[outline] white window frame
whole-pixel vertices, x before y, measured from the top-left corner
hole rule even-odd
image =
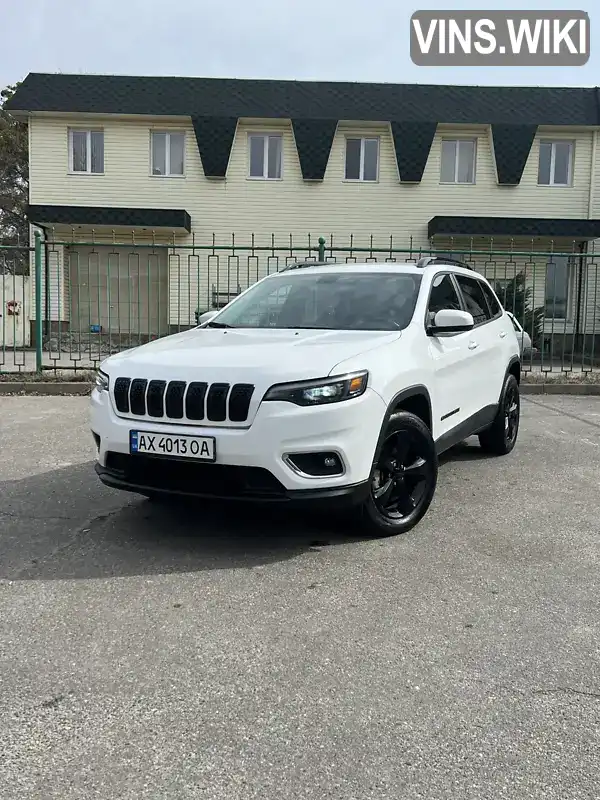
[[[538,151],[538,185],[542,186],[568,188],[573,186],[573,174],[575,155],[575,141],[571,139],[554,139],[544,138],[540,139]],[[556,144],[568,144],[570,148],[569,155],[567,183],[557,182],[554,180],[555,176],[555,170],[556,148]],[[539,176],[542,144],[551,146],[551,154],[549,183],[539,183]]]
[[[345,135],[345,145],[343,155],[343,168],[344,182],[355,183],[361,183],[374,184],[379,182],[380,168],[380,143],[381,137],[378,135],[373,135],[353,134],[349,133]],[[358,139],[361,143],[360,147],[359,178],[350,178],[346,177],[347,150],[347,144],[350,139],[354,140]],[[376,178],[373,180],[366,180],[364,177],[364,163],[365,141],[372,140],[377,141],[377,155]]]
[[[284,136],[282,131],[249,131],[247,135],[247,179],[259,181],[281,181],[283,178],[283,159]],[[279,137],[280,143],[280,153],[279,176],[274,178],[268,177],[268,146],[269,138]],[[263,175],[251,175],[251,138],[263,138]]]
[[[454,136],[443,136],[440,143],[440,184],[458,186],[472,186],[476,184],[478,145],[478,137]],[[459,158],[460,142],[464,142],[462,141],[473,143],[473,159],[472,163],[473,169],[473,177],[472,181],[458,181],[457,179],[459,164]],[[442,180],[443,152],[443,142],[452,142],[456,143],[454,162],[454,180],[450,181]]]
[[[163,129],[151,129],[149,146],[150,150],[150,176],[156,178],[185,178],[186,172],[186,144],[187,140],[185,130]],[[183,169],[182,173],[170,173],[170,135],[178,135],[183,136]],[[165,174],[158,174],[154,173],[153,155],[153,137],[155,134],[162,135],[166,135]]]
[[[104,129],[99,127],[84,128],[72,127],[68,127],[68,166],[69,174],[76,175],[104,175],[105,171],[105,166]],[[86,171],[74,170],[73,133],[86,133]],[[92,172],[91,167],[91,136],[92,132],[97,133],[101,133],[103,138],[103,170],[100,172]]]

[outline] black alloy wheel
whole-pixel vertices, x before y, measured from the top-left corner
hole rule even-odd
[[[479,434],[479,442],[484,451],[494,455],[507,455],[512,451],[516,443],[519,429],[520,417],[520,398],[519,385],[515,376],[510,373],[506,378],[496,416],[491,426]]]
[[[391,535],[406,532],[416,525],[428,509],[434,495],[437,478],[437,456],[430,430],[420,418],[408,412],[398,412],[391,417],[384,434],[371,474],[370,494],[365,504],[365,516],[369,527],[378,534]]]
[[[505,394],[504,403],[505,438],[507,445],[514,446],[518,433],[520,414],[520,400],[518,387],[516,380],[509,383]]]

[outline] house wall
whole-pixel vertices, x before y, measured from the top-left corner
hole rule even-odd
[[[593,132],[588,129],[539,128],[519,186],[498,186],[488,126],[438,126],[421,184],[400,184],[389,124],[340,122],[337,129],[323,183],[303,181],[290,123],[286,121],[242,121],[238,126],[225,181],[205,179],[191,121],[156,119],[133,120],[109,116],[92,121],[105,131],[105,171],[104,175],[68,174],[68,119],[64,117],[31,117],[30,203],[35,204],[185,208],[191,213],[196,238],[206,243],[214,231],[218,238],[255,234],[267,238],[273,233],[278,237],[318,235],[348,238],[350,233],[363,241],[372,235],[384,245],[391,235],[408,244],[410,237],[427,243],[426,223],[432,216],[458,212],[473,215],[564,217],[588,217]],[[542,187],[537,185],[537,167],[540,139],[547,137],[576,139],[573,187]],[[282,181],[248,180],[247,134],[253,131],[281,131],[284,135]],[[442,136],[477,137],[476,185],[442,185],[439,180]],[[186,177],[163,177],[150,175],[149,145],[151,128],[184,130],[186,134]],[[347,134],[379,135],[381,144],[378,183],[344,182],[344,139]],[[77,124],[84,125],[92,120],[79,115]],[[600,185],[595,206],[600,212]]]
[[[519,186],[498,186],[489,127],[439,125],[420,184],[400,184],[393,143],[388,123],[339,123],[323,182],[304,182],[289,120],[244,120],[238,124],[225,181],[205,179],[191,120],[158,118],[76,117],[77,125],[99,124],[105,131],[105,173],[101,175],[69,175],[68,166],[68,115],[32,116],[30,127],[30,203],[35,204],[184,208],[191,214],[193,237],[177,236],[178,245],[207,244],[232,244],[232,237],[241,250],[236,252],[175,249],[169,259],[169,324],[191,324],[196,307],[209,308],[213,285],[222,292],[234,291],[284,263],[287,258],[302,257],[310,233],[313,246],[321,235],[338,246],[362,246],[389,246],[391,236],[395,247],[428,248],[427,221],[435,215],[520,216],[579,218],[600,212],[600,170],[592,169],[593,133],[591,129],[539,128]],[[575,139],[574,184],[570,187],[541,187],[536,184],[540,140],[547,137]],[[441,140],[445,135],[477,138],[476,185],[445,185],[440,183]],[[283,164],[281,181],[248,180],[247,135],[251,132],[283,132]],[[186,132],[185,177],[159,177],[150,175],[150,129],[180,129]],[[345,136],[366,134],[380,136],[379,180],[374,184],[344,181]],[[53,309],[68,316],[68,284],[59,249],[56,266],[60,290],[54,287]],[[251,245],[289,245],[289,252],[251,254],[242,247]],[[593,297],[594,267],[585,278],[590,317],[595,320]],[[549,242],[537,242],[537,249],[549,248]],[[89,231],[76,231],[78,237],[89,236]]]

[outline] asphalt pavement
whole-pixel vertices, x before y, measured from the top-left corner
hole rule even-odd
[[[256,508],[158,508],[141,498],[103,488],[93,470],[93,444],[87,428],[87,398],[0,397],[0,800],[108,799],[309,800],[469,800],[598,798],[600,794],[600,398],[525,397],[518,448],[508,458],[485,458],[474,443],[456,448],[442,463],[435,501],[423,522],[406,536],[368,541],[350,523]]]

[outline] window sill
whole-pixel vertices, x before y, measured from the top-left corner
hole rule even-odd
[[[373,180],[355,179],[351,179],[343,178],[342,183],[352,184],[371,185],[379,184],[379,179]]]
[[[544,188],[559,188],[565,189],[574,188],[574,184],[544,184],[539,183],[535,184],[539,187]]]
[[[183,175],[173,174],[175,175],[159,175],[151,173],[150,172],[149,177],[153,178],[162,179],[168,178],[185,179],[185,174]]]
[[[75,176],[80,177],[78,176],[95,177],[101,177],[105,175],[105,172],[96,172],[70,171],[66,174],[69,176]]]
[[[469,187],[476,186],[476,181],[468,182],[453,182],[439,181],[439,185],[445,186],[464,187]]]
[[[245,180],[256,182],[264,182],[275,183],[284,181],[282,177],[278,178],[273,178],[254,176],[247,176]]]

